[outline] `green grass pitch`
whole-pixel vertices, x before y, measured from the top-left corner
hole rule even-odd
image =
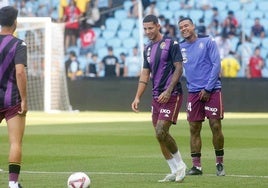
[[[226,113],[223,122],[223,129],[225,137],[225,159],[226,177],[219,177],[215,176],[215,158],[211,140],[211,133],[207,121],[204,124],[202,132],[203,145],[202,152],[203,176],[193,177],[187,176],[183,183],[157,183],[157,180],[163,178],[169,171],[167,164],[162,156],[154,134],[150,119],[150,113],[114,112],[90,112],[49,114],[38,112],[29,112],[27,118],[27,125],[25,133],[23,149],[23,162],[20,182],[26,188],[66,188],[67,179],[72,172],[79,171],[86,172],[92,180],[91,188],[167,188],[177,187],[186,188],[190,187],[201,188],[236,188],[240,187],[247,188],[268,188],[268,114],[258,114]],[[178,125],[171,127],[171,133],[175,138],[187,166],[191,168],[191,162],[189,146],[189,131],[185,113],[180,113]],[[8,176],[7,162],[8,142],[6,125],[3,121],[0,127],[0,168],[4,170],[0,174],[0,188],[6,188]]]

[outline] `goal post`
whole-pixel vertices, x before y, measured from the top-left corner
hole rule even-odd
[[[16,36],[26,42],[27,46],[28,66],[27,64],[28,84],[28,98],[29,110],[50,112],[57,111],[67,111],[71,110],[68,92],[67,81],[64,62],[64,24],[60,23],[53,23],[49,17],[18,17],[18,26],[16,32]]]

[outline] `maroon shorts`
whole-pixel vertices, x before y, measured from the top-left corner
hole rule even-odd
[[[187,120],[191,122],[200,121],[204,121],[206,116],[209,119],[223,119],[224,110],[223,107],[221,90],[216,90],[211,93],[209,101],[205,102],[199,100],[199,93],[188,93],[187,106]]]
[[[157,102],[157,98],[153,98],[152,103],[152,121],[154,126],[156,126],[158,120],[163,120],[170,121],[174,124],[176,124],[180,108],[181,108],[182,103],[183,99],[182,95],[177,95],[179,96],[171,96],[168,102],[166,103],[161,103]]]
[[[21,105],[20,103],[14,106],[9,107],[0,109],[0,124],[5,117],[6,120],[7,121],[12,118],[18,114],[18,111],[22,110],[21,109]]]

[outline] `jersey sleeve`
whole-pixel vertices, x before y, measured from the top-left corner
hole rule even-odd
[[[150,67],[149,61],[148,60],[149,56],[147,55],[148,51],[147,53],[148,49],[148,47],[146,47],[143,53],[143,58],[144,56],[143,60],[144,58],[143,65],[144,70],[145,69],[149,69]]]
[[[221,62],[219,53],[218,48],[214,39],[210,38],[209,41],[209,45],[208,43],[209,52],[208,50],[209,57],[212,63],[212,68],[210,76],[208,82],[207,87],[206,85],[205,90],[210,91],[212,91],[215,87],[219,79],[219,75],[221,70]]]
[[[172,59],[172,61],[173,63],[178,62],[182,63],[183,60],[181,52],[180,46],[177,40],[172,40],[170,46],[170,52]]]
[[[23,41],[19,41],[19,42],[16,48],[15,60],[15,64],[24,64],[25,68],[27,65],[27,47],[25,42]]]

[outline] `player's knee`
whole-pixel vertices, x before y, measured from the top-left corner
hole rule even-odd
[[[159,128],[160,129],[156,129],[156,137],[159,142],[163,142],[166,138],[166,134],[167,135],[165,131],[164,130]]]

